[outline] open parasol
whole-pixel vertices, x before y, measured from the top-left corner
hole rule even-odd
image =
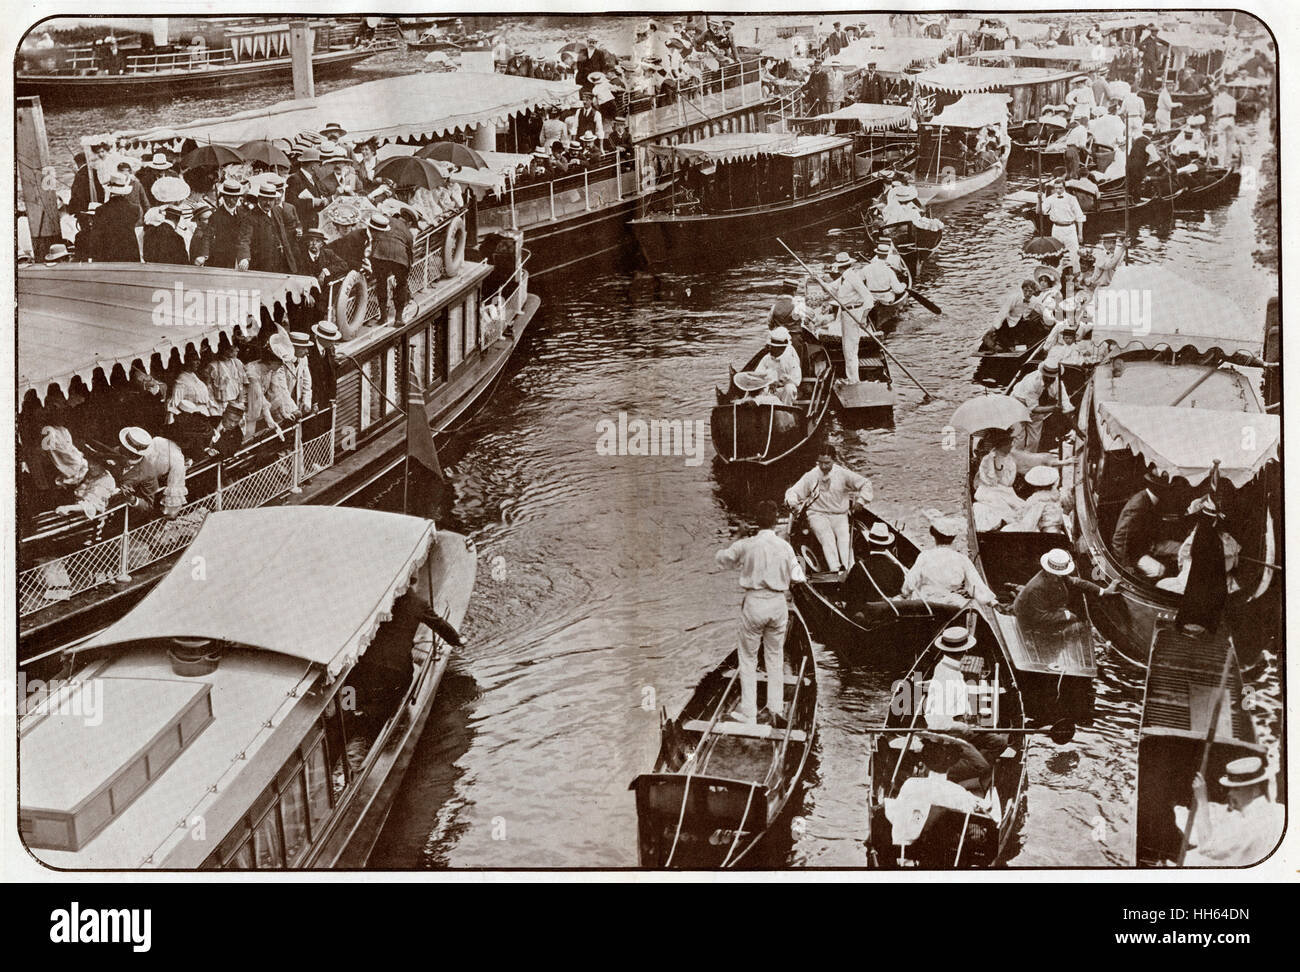
[[[244,161],[253,162],[261,162],[272,167],[289,167],[289,160],[283,150],[268,140],[253,140],[240,145],[236,151]]]
[[[234,149],[226,145],[214,144],[208,144],[195,149],[183,156],[180,163],[180,169],[185,170],[196,168],[220,168],[228,164],[244,162],[244,158]]]
[[[375,176],[391,180],[396,187],[411,187],[431,189],[447,185],[447,180],[430,160],[411,156],[397,156],[385,160],[376,167]]]
[[[969,433],[990,429],[1009,429],[1018,423],[1029,422],[1031,418],[1028,408],[1020,401],[1010,396],[999,394],[986,394],[977,396],[960,405],[950,418],[950,424]]]
[[[451,142],[437,142],[424,146],[414,154],[417,158],[434,160],[457,165],[463,168],[485,169],[489,166],[479,153],[464,144]]]
[[[1039,236],[1031,239],[1024,246],[1022,252],[1025,256],[1039,257],[1052,256],[1058,256],[1066,250],[1065,244],[1060,240],[1051,236]]]

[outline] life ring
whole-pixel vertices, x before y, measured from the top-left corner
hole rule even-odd
[[[337,290],[332,310],[334,319],[344,340],[350,340],[357,335],[366,317],[369,298],[369,283],[360,272],[353,270],[346,275]]]
[[[446,276],[452,277],[458,274],[463,265],[466,243],[466,231],[463,216],[456,216],[448,224],[444,242],[444,263]]]

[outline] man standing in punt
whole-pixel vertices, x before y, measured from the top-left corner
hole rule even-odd
[[[1204,777],[1198,771],[1191,785],[1196,811],[1184,864],[1188,866],[1249,866],[1262,860],[1276,848],[1285,827],[1285,810],[1268,797],[1268,770],[1260,756],[1247,756],[1229,762],[1219,782],[1227,791],[1227,812],[1216,812],[1209,801]],[[1178,806],[1175,810],[1180,828],[1185,831],[1188,823],[1186,809]]]
[[[788,621],[787,596],[791,582],[803,582],[805,575],[790,544],[776,534],[774,528],[778,519],[778,507],[774,501],[766,500],[759,504],[757,515],[758,532],[754,536],[740,539],[714,556],[720,567],[740,569],[740,584],[745,593],[742,603],[738,659],[742,701],[729,717],[732,721],[751,725],[759,722],[781,728],[786,726],[783,709],[784,669],[783,647]],[[767,689],[765,712],[760,715],[757,705],[757,661],[760,641],[763,647]]]
[[[837,463],[837,453],[833,446],[825,446],[818,455],[817,464],[785,492],[785,504],[793,510],[805,507],[809,526],[821,545],[827,570],[835,573],[850,568],[854,560],[850,522],[850,514],[855,505],[867,506],[873,499],[872,485],[867,478]]]

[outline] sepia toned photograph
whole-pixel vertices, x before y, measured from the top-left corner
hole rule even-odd
[[[1295,880],[1288,808],[1283,392],[1280,65],[1285,9],[629,10],[358,12],[320,1],[310,12],[33,8],[12,12],[14,163],[13,728],[5,868],[42,882],[162,871],[200,882],[228,871],[543,872],[643,881],[651,871],[775,880],[796,872],[968,881],[995,869],[1094,881],[1143,880],[1172,868],[1201,881]]]

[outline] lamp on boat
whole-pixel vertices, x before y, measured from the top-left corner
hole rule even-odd
[[[210,674],[218,667],[221,656],[220,646],[211,639],[197,638],[172,638],[167,653],[173,672],[179,676],[192,677]]]

